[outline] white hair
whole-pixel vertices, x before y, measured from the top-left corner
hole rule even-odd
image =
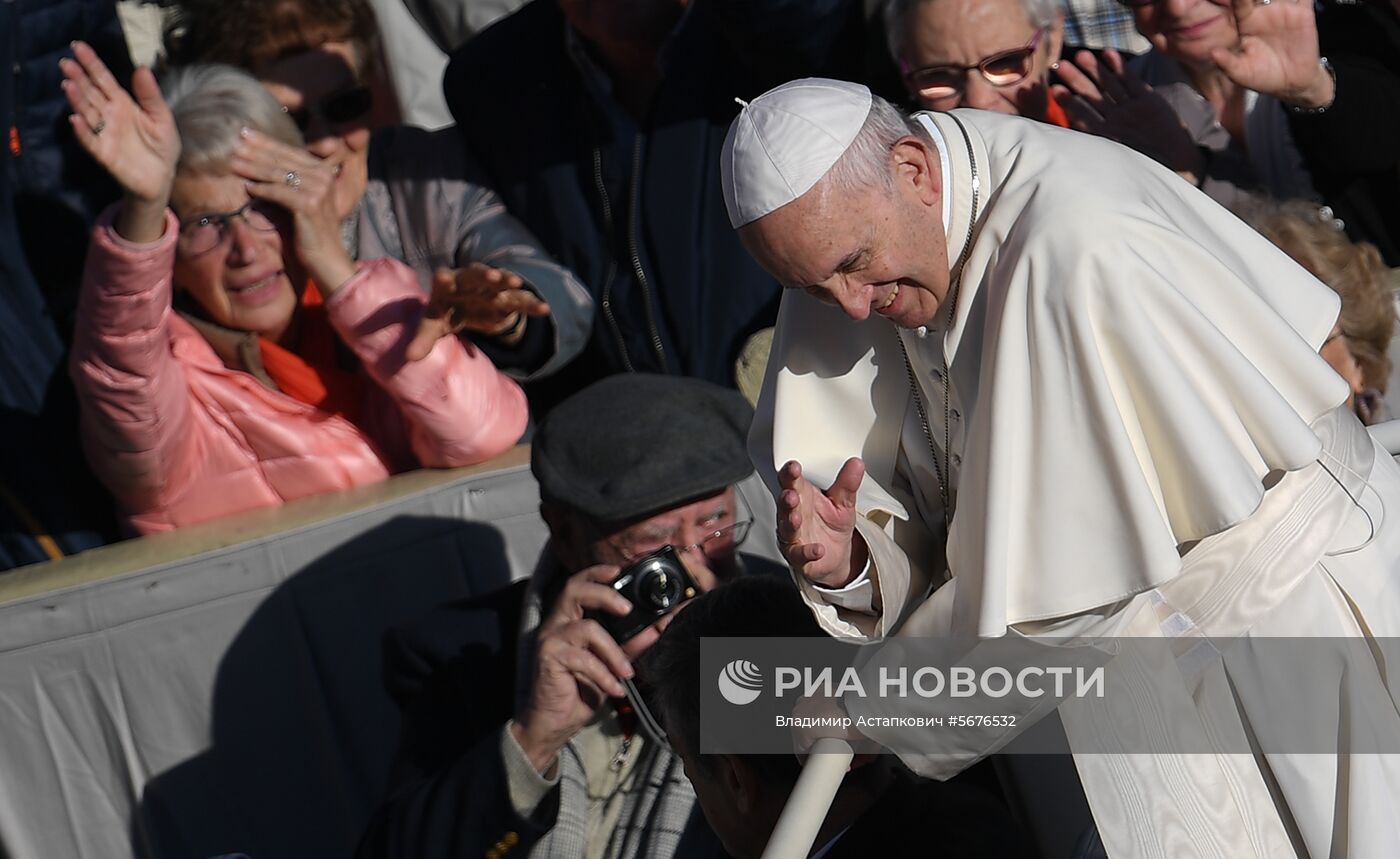
[[[220,169],[227,165],[239,143],[241,130],[246,126],[281,142],[300,148],[305,145],[303,138],[293,121],[261,83],[245,71],[231,66],[215,64],[195,64],[172,70],[162,81],[163,95],[173,116],[183,146],[177,170],[204,171]]]
[[[824,180],[831,182],[834,188],[844,191],[858,191],[879,188],[892,193],[895,187],[890,155],[896,143],[906,137],[917,137],[932,146],[932,140],[922,125],[879,96],[872,94],[872,103],[862,128],[838,161],[831,168]]]
[[[919,7],[936,0],[886,0],[883,11],[883,15],[887,41],[892,56],[897,60],[904,45],[909,28],[908,23],[910,15]],[[1061,5],[1059,0],[1020,0],[1028,19],[1033,27],[1040,28],[1053,24],[1061,13]]]

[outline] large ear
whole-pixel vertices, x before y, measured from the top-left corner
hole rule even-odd
[[[942,177],[939,162],[939,155],[931,141],[910,135],[902,138],[894,144],[890,155],[897,187],[911,190],[921,203],[930,207],[942,207]]]
[[[740,814],[747,816],[757,812],[763,799],[763,785],[754,767],[741,756],[726,754],[714,755],[714,769],[718,782],[733,799],[734,805]]]

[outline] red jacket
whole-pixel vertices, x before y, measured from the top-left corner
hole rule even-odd
[[[427,300],[410,268],[388,258],[370,262],[325,301],[328,318],[342,341],[357,355],[372,384],[366,384],[365,417],[359,426],[281,394],[261,368],[253,336],[186,320],[172,309],[172,275],[179,222],[169,211],[164,237],[148,246],[126,242],[111,229],[113,209],[99,219],[88,254],[70,366],[80,402],[84,448],[93,467],[141,533],[166,530],[319,493],[380,481],[393,472],[418,467],[455,467],[482,461],[511,448],[527,425],[524,393],[483,355],[453,336],[441,339],[426,359],[408,363],[403,354],[423,315]]]

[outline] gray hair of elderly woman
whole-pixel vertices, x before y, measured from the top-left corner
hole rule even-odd
[[[886,0],[883,13],[886,36],[891,54],[898,59],[908,28],[909,17],[918,7],[938,0]],[[1058,0],[1019,0],[1024,8],[1031,25],[1036,28],[1048,26],[1056,20],[1061,11],[1061,6]]]
[[[300,149],[304,144],[302,136],[293,121],[260,82],[245,71],[227,65],[197,64],[173,69],[162,81],[162,92],[172,114],[181,140],[182,149],[177,171],[210,172],[226,169],[241,138],[241,130],[246,127]]]
[[[880,96],[872,94],[871,108],[861,129],[838,161],[832,167],[823,181],[831,182],[834,188],[844,192],[856,192],[878,189],[892,194],[895,186],[890,154],[897,142],[906,137],[918,138],[933,148],[933,141],[920,122],[908,116]]]

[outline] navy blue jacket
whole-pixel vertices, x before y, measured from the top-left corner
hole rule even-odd
[[[733,386],[735,360],[750,334],[774,323],[780,289],[741,246],[728,221],[720,186],[719,155],[739,98],[750,99],[780,82],[805,75],[857,76],[862,49],[859,4],[846,0],[694,0],[663,52],[663,80],[644,119],[635,123],[593,79],[585,76],[566,39],[566,22],[556,0],[536,0],[466,43],[453,54],[444,82],[447,101],[470,152],[485,171],[480,181],[500,193],[512,214],[526,224],[558,262],[574,271],[591,290],[597,307],[591,343],[573,366],[555,378],[552,391],[531,390],[531,401],[538,411],[571,390],[610,373],[633,371],[681,373]]]
[[[54,552],[73,553],[116,537],[110,499],[91,477],[78,445],[76,404],[67,374],[65,353],[91,221],[117,195],[116,187],[78,145],[67,122],[68,106],[60,88],[59,56],[70,56],[69,41],[80,38],[91,42],[122,81],[130,75],[130,64],[112,0],[0,0],[0,163],[0,376],[0,570],[45,560]]]
[[[1389,267],[1400,266],[1400,146],[1396,142],[1400,135],[1400,16],[1387,0],[1347,3],[1338,1],[1320,5],[1317,24],[1322,53],[1329,58],[1336,76],[1336,99],[1327,111],[1320,114],[1290,113],[1291,132],[1320,193],[1345,224],[1349,238],[1375,243]]]

